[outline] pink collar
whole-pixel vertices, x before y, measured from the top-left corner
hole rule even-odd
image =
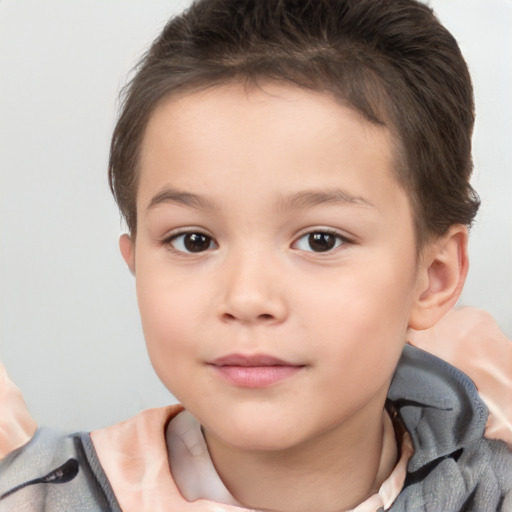
[[[213,466],[198,422],[188,413],[180,414],[183,410],[182,406],[175,405],[163,408],[144,411],[128,421],[93,432],[91,436],[99,459],[123,512],[168,512],[173,510],[211,512],[239,512],[236,502],[220,480]],[[412,444],[409,436],[406,432],[402,439],[400,460],[389,477],[383,483],[378,492],[356,507],[352,512],[374,512],[380,508],[388,509],[401,491],[405,479],[407,464],[413,452]],[[175,479],[171,473],[169,461],[169,451],[173,458],[172,469]],[[167,429],[170,422],[174,425]]]

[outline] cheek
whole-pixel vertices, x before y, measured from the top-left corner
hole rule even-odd
[[[348,330],[364,333],[374,330],[383,331],[394,326],[405,328],[412,301],[412,292],[414,280],[414,270],[411,265],[396,263],[392,261],[362,261],[355,265],[350,265],[347,270],[342,269],[338,272],[315,276],[294,296],[299,308],[300,303],[306,304],[314,313],[306,315],[310,320],[322,319],[318,322],[324,330],[335,329],[342,334]]]
[[[308,294],[308,313],[303,323],[312,322],[305,329],[315,333],[315,351],[318,356],[331,365],[331,376],[340,373],[345,373],[347,386],[352,382],[359,383],[364,374],[381,375],[387,378],[392,373],[405,341],[412,296],[410,291],[414,280],[414,272],[412,266],[407,268],[392,262],[380,264],[353,266],[350,272],[342,272],[322,288],[316,288],[314,292],[297,297],[297,301],[305,301]]]
[[[157,253],[157,255],[149,254],[141,254],[138,258],[136,281],[138,303],[144,330],[150,342],[155,338],[161,340],[165,339],[174,340],[178,334],[184,330],[200,326],[202,318],[200,313],[202,292],[198,294],[198,287],[201,291],[201,283],[194,282],[194,274],[179,272],[170,268],[164,254]]]
[[[203,324],[197,309],[197,295],[195,302],[193,294],[187,292],[188,287],[164,278],[164,274],[156,272],[147,273],[137,268],[137,294],[143,330],[149,356],[155,370],[162,381],[175,395],[172,382],[179,379],[180,374],[187,371],[187,366],[197,355],[197,348],[190,333],[196,331]]]

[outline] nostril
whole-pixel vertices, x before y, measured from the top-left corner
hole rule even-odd
[[[275,320],[275,316],[271,314],[266,313],[257,315],[256,317],[252,317],[252,321],[250,316],[238,315],[226,312],[222,316],[223,321],[229,322],[240,321],[244,323],[253,321],[266,323]]]

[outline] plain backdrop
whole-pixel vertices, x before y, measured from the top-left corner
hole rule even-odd
[[[106,175],[109,141],[118,108],[117,96],[132,67],[171,15],[189,5],[187,0],[0,0],[0,357],[25,395],[28,406],[39,423],[59,426],[68,430],[97,428],[130,417],[142,409],[175,401],[154,376],[146,353],[137,311],[133,280],[119,255],[117,240],[123,225],[108,189]],[[483,203],[470,243],[471,270],[461,303],[489,309],[507,335],[512,336],[512,173],[512,0],[437,0],[432,2],[439,16],[458,39],[473,76],[478,117],[474,140],[475,184]]]

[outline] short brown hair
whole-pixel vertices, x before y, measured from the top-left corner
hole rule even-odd
[[[238,80],[255,83],[263,79],[282,81],[329,94],[362,114],[372,122],[385,125],[394,133],[398,142],[397,177],[409,195],[414,212],[418,242],[445,233],[452,224],[471,224],[479,206],[478,196],[469,183],[472,170],[471,139],[474,121],[473,90],[468,70],[455,39],[439,22],[429,7],[415,0],[198,0],[182,14],[171,19],[138,65],[134,77],[125,89],[121,113],[112,137],[109,167],[110,186],[131,233],[135,235],[137,227],[136,199],[138,176],[138,159],[146,125],[159,101],[173,93],[199,89]]]

